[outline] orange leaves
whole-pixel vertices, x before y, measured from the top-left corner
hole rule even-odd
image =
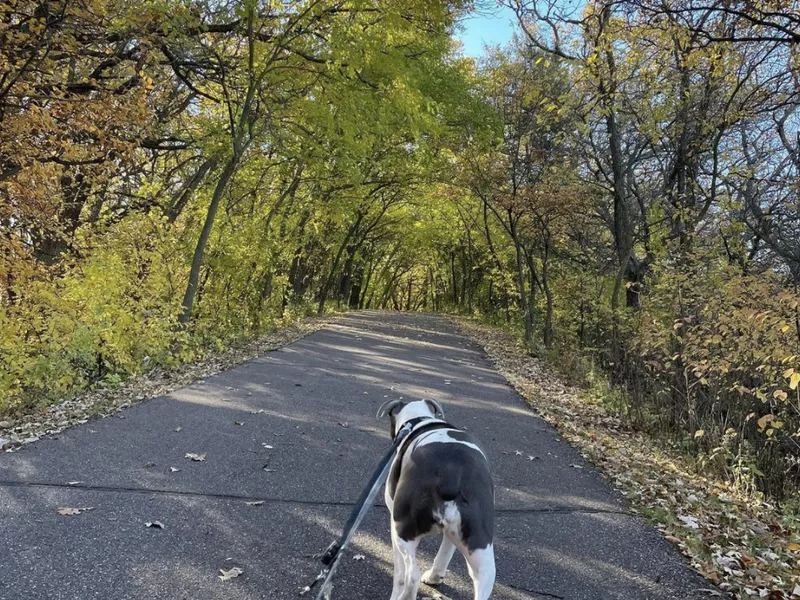
[[[143,92],[147,83],[126,87],[135,73],[134,63],[146,67],[152,55],[141,40],[129,46],[108,42],[112,18],[121,24],[122,5],[105,0],[80,0],[65,3],[57,19],[38,14],[42,7],[30,2],[6,2],[0,9],[1,21],[9,25],[0,31],[0,149],[0,229],[0,301],[11,294],[18,298],[25,290],[7,291],[4,287],[47,276],[60,261],[63,252],[75,242],[74,235],[90,214],[88,207],[97,202],[97,194],[112,187],[117,177],[132,166],[130,161],[150,121],[151,109]]]

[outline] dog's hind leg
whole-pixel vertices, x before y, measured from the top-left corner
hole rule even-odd
[[[473,582],[475,600],[488,600],[491,594],[495,581],[495,562],[494,558],[493,545],[489,544],[486,548],[481,549],[477,549],[466,555],[470,575]]]
[[[441,584],[446,574],[450,562],[457,547],[445,532],[442,538],[441,544],[434,561],[432,568],[422,575],[422,581],[427,584],[435,586]]]
[[[398,539],[394,532],[393,522],[389,524],[392,532],[392,544],[394,564],[393,584],[391,600],[398,600],[403,592],[405,576],[405,563],[398,547]]]
[[[420,540],[405,540],[397,536],[396,540],[398,549],[404,564],[404,577],[402,591],[396,600],[416,600],[418,590],[420,583],[420,572],[416,558],[416,550]]]

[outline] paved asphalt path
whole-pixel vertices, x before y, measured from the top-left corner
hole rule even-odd
[[[436,398],[442,402],[448,421],[469,429],[481,439],[495,472],[498,508],[496,546],[498,581],[492,598],[514,600],[678,600],[707,597],[697,590],[709,587],[653,529],[628,513],[622,499],[551,427],[533,415],[476,346],[457,334],[444,319],[426,315],[367,312],[353,314],[302,340],[166,396],[134,406],[113,417],[90,422],[28,446],[19,452],[0,455],[0,600],[218,600],[293,599],[319,570],[311,557],[335,538],[377,461],[388,446],[387,425],[374,420],[377,407],[389,398]],[[387,509],[381,505],[372,510],[353,548],[363,559],[347,556],[334,592],[334,600],[388,599],[392,585]],[[447,582],[439,591],[422,585],[419,598],[472,599],[464,560],[456,555]],[[438,543],[431,538],[420,547],[422,564],[430,565]],[[223,582],[217,576],[220,568],[242,567],[239,578]],[[58,516],[58,507],[94,507],[78,516]],[[191,462],[183,457],[188,453],[207,454],[206,462]],[[144,526],[155,519],[166,525],[162,531]],[[245,502],[264,500],[258,507]]]

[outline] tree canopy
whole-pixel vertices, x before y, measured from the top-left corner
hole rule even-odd
[[[555,358],[581,384],[603,375],[625,392],[619,408],[639,427],[669,432],[754,489],[782,498],[800,484],[800,293],[800,45],[797,2],[594,1],[570,10],[564,2],[505,0],[519,20],[518,36],[507,48],[490,48],[480,60],[460,55],[455,35],[472,2],[423,0],[155,0],[8,0],[0,8],[0,410],[20,411],[161,366],[170,366],[262,332],[298,315],[337,308],[454,311],[478,315],[516,330],[530,351]]]

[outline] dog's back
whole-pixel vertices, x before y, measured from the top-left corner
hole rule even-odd
[[[494,490],[487,459],[472,436],[460,430],[446,429],[426,434],[413,444],[404,458],[403,465],[395,465],[388,483],[394,503],[393,518],[402,539],[414,539],[427,534],[441,531],[457,545],[469,552],[486,547],[492,543],[494,528]]]

